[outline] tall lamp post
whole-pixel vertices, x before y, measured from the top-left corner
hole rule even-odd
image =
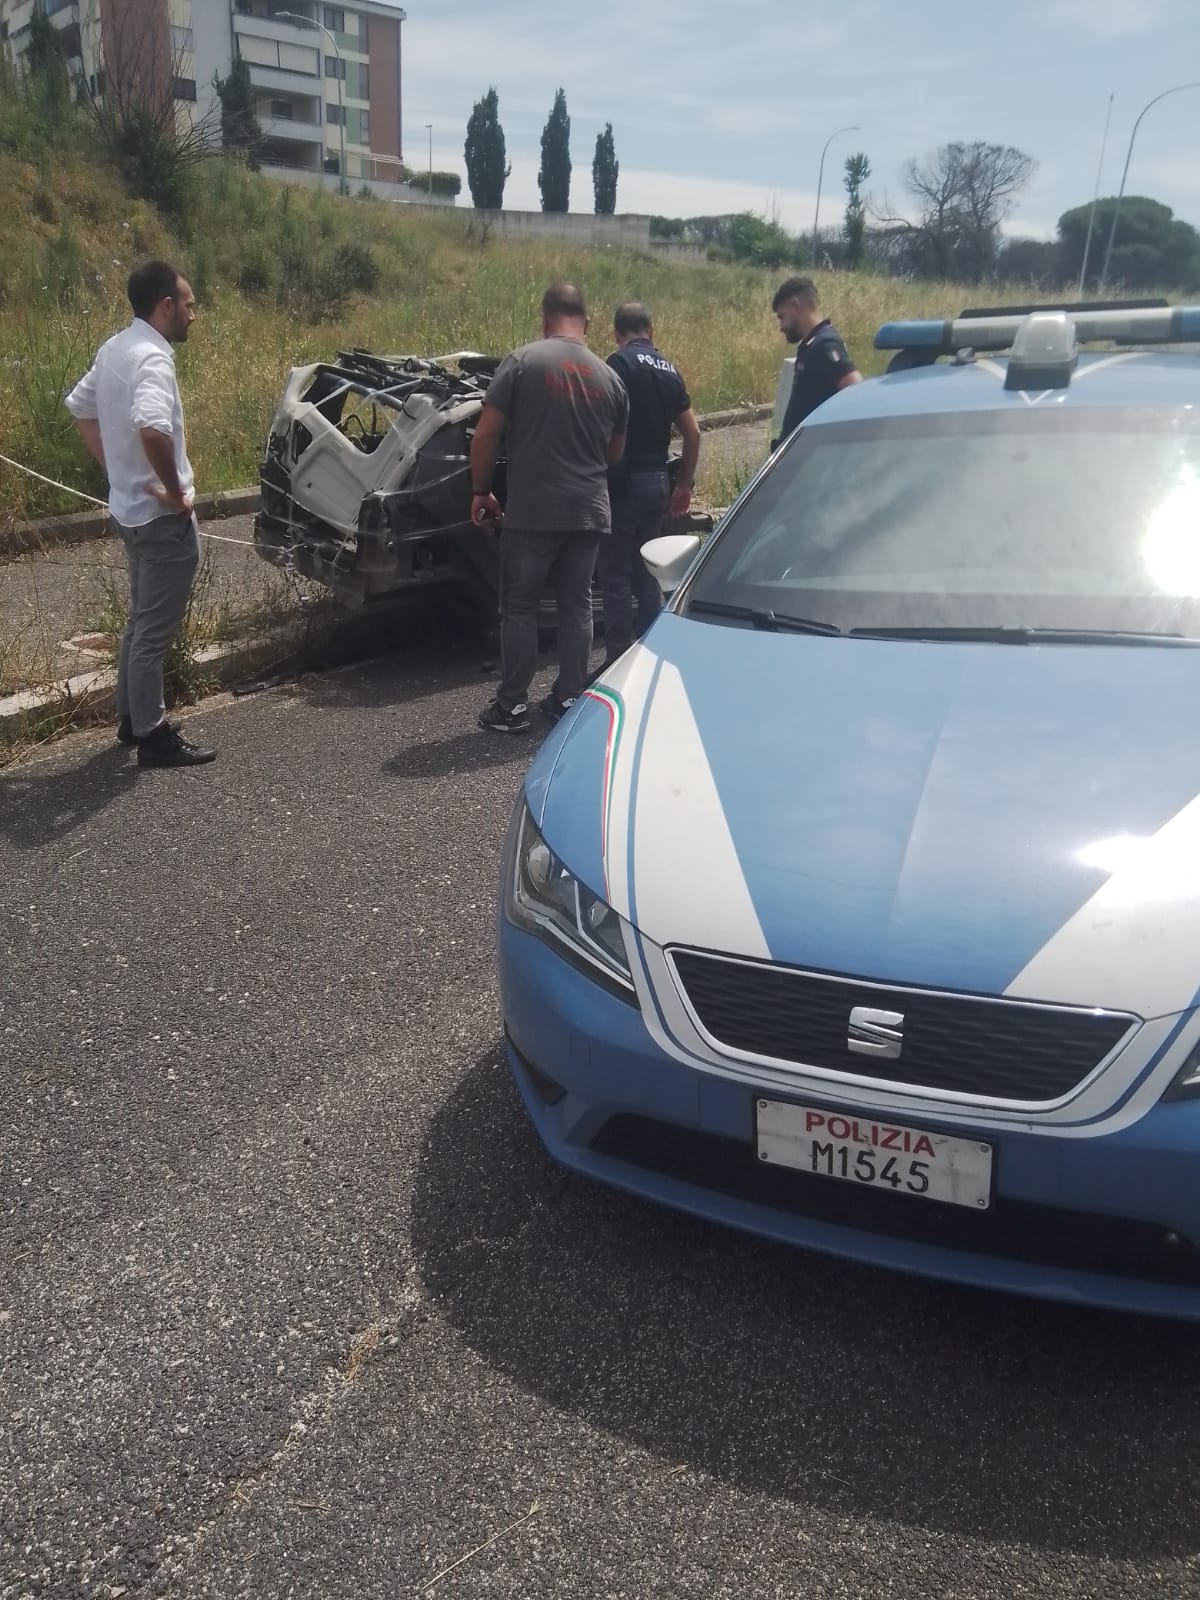
[[[849,125],[834,131],[827,139],[823,148],[820,161],[814,220],[812,254],[812,268],[816,269],[817,256],[819,237],[819,214],[825,156],[833,139],[844,133],[852,131],[860,131],[859,125]]]
[[[427,196],[431,204],[432,201],[432,136],[433,124],[425,124],[429,137],[428,173],[427,188]]]
[[[339,117],[339,190],[343,190],[346,185],[345,140],[345,114],[343,92],[343,64],[335,34],[322,24],[309,17],[287,11],[274,11],[271,18],[288,20],[303,26],[321,31],[332,43],[336,63]],[[322,113],[322,143],[325,144],[324,129],[325,125],[323,79],[322,75],[321,109]]]
[[[1135,140],[1141,120],[1150,109],[1160,101],[1170,95],[1190,89],[1200,89],[1200,82],[1194,81],[1172,87],[1156,96],[1142,109],[1134,123],[1130,138],[1120,186],[1114,209],[1098,290],[1102,292],[1106,284],[1123,196]]]

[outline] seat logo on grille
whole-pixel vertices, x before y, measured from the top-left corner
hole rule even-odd
[[[850,1052],[886,1059],[899,1059],[902,1050],[904,1018],[902,1013],[859,1006],[850,1011],[847,1045]]]

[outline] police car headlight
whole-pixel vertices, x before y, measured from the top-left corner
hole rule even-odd
[[[511,875],[507,886],[506,907],[511,921],[548,943],[590,975],[618,984],[632,996],[634,986],[625,947],[622,920],[612,907],[582,884],[551,850],[523,804],[519,822]]]

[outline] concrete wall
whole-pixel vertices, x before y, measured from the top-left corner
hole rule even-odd
[[[685,243],[678,241],[653,239],[650,243],[651,254],[673,261],[695,264],[706,264],[708,246],[700,243]]]
[[[648,252],[650,248],[650,222],[648,216],[635,214],[604,216],[582,213],[552,213],[505,210],[468,209],[466,220],[477,229],[487,227],[492,236],[511,238],[564,238],[592,246]]]
[[[411,186],[382,180],[366,180],[352,176],[347,181],[351,196],[355,196],[365,183],[379,198],[399,203],[425,205],[431,204],[423,191],[415,190]],[[336,193],[337,177],[333,174],[324,174],[319,171],[263,164],[263,175],[288,184],[296,184],[312,187],[324,187]],[[433,198],[432,206],[440,211],[453,208],[454,200]]]

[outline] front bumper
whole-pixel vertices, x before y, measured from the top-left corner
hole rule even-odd
[[[995,1152],[993,1203],[986,1214],[775,1168],[765,1170],[754,1156],[754,1089],[673,1060],[654,1043],[636,1006],[617,998],[569,965],[538,939],[513,926],[500,912],[500,976],[508,1058],[530,1115],[551,1154],[565,1166],[648,1199],[757,1234],[863,1263],[1084,1305],[1200,1320],[1200,1102],[1161,1104],[1120,1132],[1081,1137],[1027,1133],[1003,1127],[987,1134]],[[922,1116],[923,1128],[977,1139],[981,1131]],[[880,1116],[915,1125],[880,1106]]]

